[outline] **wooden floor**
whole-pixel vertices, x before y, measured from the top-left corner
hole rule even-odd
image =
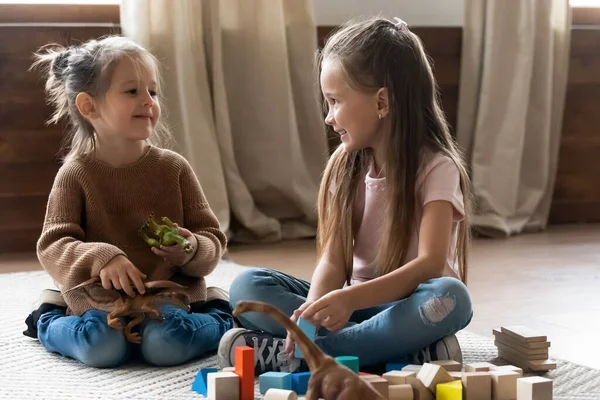
[[[474,316],[466,330],[493,338],[492,329],[503,325],[522,324],[546,334],[551,342],[550,355],[595,368],[600,370],[600,225],[582,225],[554,227],[543,233],[531,234],[500,240],[481,239],[474,241],[470,257],[469,286],[473,302]],[[233,260],[243,265],[269,267],[309,280],[315,263],[314,241],[299,241],[259,246],[230,246],[230,253]],[[32,254],[0,255],[0,273],[40,269]]]

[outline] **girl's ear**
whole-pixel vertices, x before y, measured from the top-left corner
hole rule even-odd
[[[99,116],[95,102],[92,96],[84,92],[80,92],[76,97],[75,103],[81,115],[87,119],[92,120],[98,118]]]
[[[384,87],[379,89],[376,94],[377,106],[377,110],[379,119],[383,119],[388,115],[389,111],[389,104],[388,89]]]

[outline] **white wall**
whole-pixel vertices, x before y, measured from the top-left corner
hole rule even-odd
[[[325,26],[338,25],[343,23],[352,17],[377,15],[381,13],[384,17],[389,18],[396,16],[404,20],[411,26],[463,26],[463,10],[464,0],[312,0],[315,8],[315,16],[317,25]]]

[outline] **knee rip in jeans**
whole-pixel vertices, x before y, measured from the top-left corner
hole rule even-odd
[[[421,318],[426,325],[434,325],[440,322],[450,314],[454,309],[456,305],[456,299],[450,295],[443,296],[436,296],[429,299],[420,307],[420,314]]]

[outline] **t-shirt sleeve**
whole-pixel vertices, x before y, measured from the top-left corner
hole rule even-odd
[[[433,201],[442,200],[449,201],[453,206],[454,210],[453,221],[461,221],[465,215],[463,194],[461,189],[460,180],[460,174],[458,169],[454,162],[449,157],[443,156],[438,156],[425,169],[421,187],[422,201],[423,208],[428,203]]]

